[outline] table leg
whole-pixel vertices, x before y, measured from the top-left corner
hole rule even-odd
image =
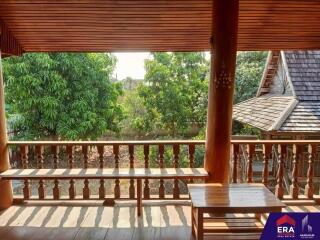
[[[142,213],[142,179],[137,179],[137,213],[138,217],[140,217]]]
[[[196,210],[197,216],[197,230],[196,239],[199,240],[203,240],[204,238],[203,221],[203,213],[201,209],[197,208],[197,212]]]
[[[195,219],[193,204],[191,206],[191,212],[192,226],[191,224],[192,230],[192,235],[195,236],[195,229],[194,231],[195,222],[194,217]]]

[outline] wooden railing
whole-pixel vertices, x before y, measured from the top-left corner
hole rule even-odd
[[[233,167],[232,174],[232,183],[242,182],[240,178],[239,178],[237,169],[241,161],[240,146],[246,146],[246,150],[245,154],[247,159],[246,161],[247,169],[246,173],[247,177],[247,182],[261,182],[272,190],[274,186],[274,194],[282,200],[286,194],[286,198],[290,198],[294,199],[305,198],[312,199],[315,195],[315,184],[319,185],[319,177],[314,182],[314,174],[315,166],[319,168],[319,165],[314,163],[319,161],[318,144],[320,147],[320,141],[291,140],[232,140],[233,148],[233,158],[232,163]],[[253,180],[255,163],[259,163],[257,162],[262,161],[261,177]],[[270,162],[276,160],[277,160],[275,183],[272,183],[272,179],[268,179],[272,176],[272,171],[270,171]],[[256,149],[262,149],[262,157],[259,159],[254,159],[254,156]],[[305,176],[299,169],[307,164],[308,168]],[[285,179],[290,183],[289,190],[286,190],[285,185]],[[272,149],[276,151],[277,157],[273,154]],[[291,155],[288,157],[289,151]],[[320,170],[316,168],[318,173]]]
[[[22,142],[12,141],[8,143],[10,149],[19,152],[20,157],[19,162],[11,164],[20,168],[89,168],[93,167],[102,168],[120,168],[125,167],[134,168],[138,167],[142,168],[155,167],[161,168],[174,167],[202,167],[203,163],[205,141],[199,140],[185,140],[179,141],[174,140],[170,141],[96,141],[82,142],[26,141]],[[232,148],[230,160],[230,181],[234,183],[247,182],[261,182],[274,192],[276,196],[280,198],[289,197],[293,199],[298,199],[302,197],[311,199],[316,195],[315,190],[319,183],[320,178],[314,178],[314,170],[319,173],[318,154],[318,144],[320,147],[320,141],[313,141],[263,140],[232,140]],[[41,199],[104,199],[108,198],[119,199],[136,199],[136,188],[134,180],[120,180],[116,178],[112,180],[92,180],[86,179],[82,181],[73,179],[61,186],[62,180],[56,179],[52,181],[41,179],[36,183],[26,178],[23,182],[22,194],[24,199],[36,198]],[[177,199],[188,198],[185,184],[191,181],[183,181],[177,178],[170,180],[153,180],[145,179],[143,183],[143,199],[162,199],[166,198]],[[306,173],[300,173],[301,166],[308,166]],[[61,189],[68,187],[66,196],[63,196]],[[284,186],[287,181],[290,185],[288,189]],[[79,191],[82,187],[82,194],[79,195]],[[48,193],[52,193],[52,197],[48,197]],[[243,172],[245,176],[241,179]]]
[[[201,160],[203,159],[204,147],[204,141],[90,141],[86,142],[64,141],[25,141],[21,142],[14,141],[7,143],[12,151],[17,151],[20,157],[17,162],[12,162],[12,166],[25,169],[30,168],[45,169],[69,168],[113,168],[117,169],[122,168],[166,168],[170,167],[177,168],[192,168],[196,167],[195,158],[195,154],[199,152]],[[116,176],[112,183],[108,180],[100,179],[99,181],[90,179],[84,179],[84,181],[72,179],[68,182],[64,181],[61,187],[62,180],[57,179],[53,180],[41,179],[36,183],[30,183],[29,179],[23,180],[22,199],[52,199],[56,200],[61,199],[112,199],[136,199],[136,188],[134,179],[124,180],[117,179]],[[147,179],[144,180],[143,193],[143,199],[163,199],[167,198],[180,199],[184,199],[188,198],[186,187],[186,182],[192,182],[192,180],[187,181],[177,178],[170,180],[161,179],[156,181]],[[82,194],[79,196],[79,190],[83,185]],[[60,191],[67,186],[68,190]],[[15,192],[19,194],[19,189]]]

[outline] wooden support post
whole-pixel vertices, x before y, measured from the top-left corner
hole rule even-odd
[[[229,177],[229,165],[231,141],[232,119],[233,93],[234,95],[235,75],[237,44],[238,19],[239,11],[239,0],[215,0],[213,6],[212,32],[214,37],[212,40],[211,57],[214,59],[211,62],[211,74],[208,101],[207,129],[206,134],[206,145],[205,162],[204,167],[209,173],[209,182],[215,182],[228,183]]]
[[[9,154],[7,144],[7,137],[5,111],[5,106],[4,87],[2,70],[1,51],[0,54],[0,172],[7,171],[5,170],[9,169],[10,164],[9,159]],[[0,180],[0,210],[5,209],[11,206],[13,201],[13,197],[11,181],[5,180]]]

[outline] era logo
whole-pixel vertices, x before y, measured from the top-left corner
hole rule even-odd
[[[295,220],[287,215],[283,215],[282,217],[278,219],[276,223],[277,225],[277,231],[278,237],[294,237],[295,232],[295,228],[294,230],[296,224]]]
[[[284,226],[278,226],[277,229],[277,233],[281,233],[279,234],[285,233],[294,234],[294,229],[291,225],[290,227]]]

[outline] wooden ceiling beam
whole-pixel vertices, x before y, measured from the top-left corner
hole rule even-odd
[[[7,56],[14,55],[18,56],[22,54],[23,53],[23,49],[19,42],[13,35],[7,27],[3,20],[0,17],[0,49],[3,56]]]

